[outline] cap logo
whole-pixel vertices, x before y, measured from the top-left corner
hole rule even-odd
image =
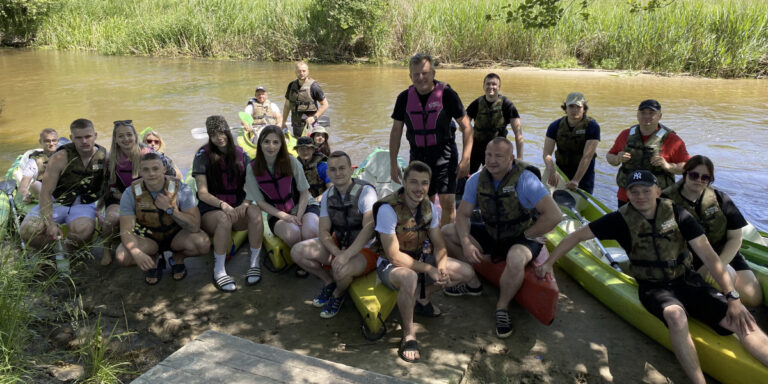
[[[633,179],[636,180],[641,180],[642,178],[642,174],[639,172],[635,172],[633,176]]]

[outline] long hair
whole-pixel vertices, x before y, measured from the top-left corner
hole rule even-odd
[[[702,155],[695,155],[690,158],[684,165],[683,170],[683,185],[686,181],[688,173],[695,168],[700,165],[704,165],[706,167],[712,178],[712,181],[714,181],[714,167],[713,163],[710,158]]]
[[[117,179],[116,168],[118,160],[118,154],[120,151],[117,141],[117,130],[121,127],[129,127],[134,137],[133,145],[127,157],[131,161],[132,171],[132,178],[138,178],[142,153],[139,143],[138,136],[134,127],[129,121],[116,121],[113,128],[111,148],[109,154],[109,163],[108,167],[109,177],[108,184],[115,184]]]
[[[284,176],[288,175],[293,176],[290,158],[287,147],[285,137],[280,127],[273,125],[269,125],[261,129],[257,142],[257,152],[252,164],[253,173],[256,177],[264,175],[268,170],[266,158],[265,158],[261,147],[268,135],[273,134],[277,135],[281,143],[280,149],[276,157],[274,167],[274,174],[277,176]]]
[[[152,136],[156,137],[160,142],[159,146],[159,150],[157,152],[161,153],[165,153],[165,148],[164,141],[159,132],[154,130],[152,130],[146,133],[145,133],[142,139],[143,142],[148,145],[146,141],[146,140]]]
[[[317,134],[319,135],[323,135],[325,139],[325,140],[317,149],[317,151],[327,157],[331,155],[332,150],[331,152],[330,146],[328,142],[329,135],[325,132],[321,132],[317,133],[314,133],[309,136],[313,138],[313,142],[314,141],[314,137],[313,136]]]
[[[209,191],[219,192],[224,190],[224,184],[221,179],[221,160],[228,171],[230,185],[232,181],[237,181],[236,185],[241,186],[240,180],[243,179],[244,171],[242,160],[237,158],[237,151],[234,139],[228,124],[222,116],[214,115],[216,116],[209,116],[206,120],[206,129],[209,134],[208,149],[208,163],[206,169],[206,180],[209,187]],[[227,137],[226,151],[222,152],[213,142],[211,136],[213,134],[224,133]]]

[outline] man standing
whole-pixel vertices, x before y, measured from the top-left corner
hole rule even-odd
[[[49,160],[57,148],[58,142],[58,135],[55,129],[49,128],[44,128],[39,135],[39,140],[42,150],[37,150],[30,155],[27,161],[22,167],[22,179],[19,186],[19,192],[25,202],[30,202],[37,198],[40,192],[42,185],[42,179]]]
[[[601,240],[617,240],[626,251],[630,261],[629,273],[637,280],[639,300],[649,312],[664,322],[669,330],[672,348],[686,374],[695,383],[706,383],[688,326],[688,317],[695,318],[706,324],[719,334],[724,335],[735,333],[745,348],[764,365],[768,365],[768,337],[758,327],[753,317],[740,301],[729,274],[717,255],[710,245],[700,225],[686,210],[673,204],[671,200],[659,198],[661,193],[656,177],[650,171],[640,170],[628,175],[626,182],[629,203],[568,235],[552,252],[548,260],[536,269],[540,277],[551,274],[554,263],[580,242],[597,237]],[[689,246],[701,259],[725,293],[720,293],[691,268],[692,256],[688,251]]]
[[[256,88],[254,98],[249,99],[244,111],[253,118],[253,122],[252,126],[248,126],[245,122],[242,122],[244,129],[249,131],[253,128],[269,125],[276,125],[280,126],[282,123],[282,115],[277,105],[269,100],[267,91],[264,86],[259,86]],[[257,132],[253,135],[257,137]]]
[[[389,288],[398,291],[397,304],[402,319],[403,337],[398,353],[405,362],[414,362],[420,360],[420,351],[416,340],[413,319],[414,314],[435,317],[440,315],[440,309],[429,300],[430,295],[437,290],[457,284],[468,282],[474,274],[471,267],[466,263],[447,257],[444,243],[438,223],[435,206],[428,199],[428,191],[430,186],[431,170],[425,163],[413,160],[405,170],[403,188],[377,202],[374,206],[375,227],[377,240],[373,247],[380,255],[377,271],[380,280]],[[431,242],[432,253],[423,253],[427,241]]]
[[[480,165],[484,163],[486,145],[495,137],[507,137],[507,125],[511,125],[512,130],[515,137],[516,151],[516,159],[523,160],[523,139],[519,114],[515,106],[507,97],[500,94],[501,82],[500,77],[494,73],[490,73],[483,79],[483,87],[485,94],[470,103],[466,110],[468,117],[474,120],[473,133],[473,144],[471,154],[469,174],[473,174],[478,170]]]
[[[419,160],[431,167],[431,177],[429,195],[433,202],[435,194],[439,195],[442,212],[442,225],[453,222],[455,215],[455,196],[457,177],[462,178],[468,176],[473,139],[472,129],[458,94],[450,88],[448,84],[434,80],[435,72],[431,56],[419,53],[410,58],[409,68],[412,85],[398,95],[392,116],[393,120],[389,149],[392,181],[402,183],[402,176],[397,160],[404,124],[406,128],[406,137],[410,145],[410,161]],[[453,119],[457,120],[463,136],[463,148],[461,162],[458,161],[458,151],[455,140],[455,129]]]
[[[324,285],[321,291],[313,301],[313,306],[322,307],[321,318],[331,318],[337,314],[343,303],[346,292],[354,277],[361,276],[375,269],[378,255],[368,248],[372,243],[374,224],[372,208],[378,197],[375,188],[367,182],[351,177],[353,170],[350,158],[344,151],[334,151],[328,159],[328,173],[333,184],[327,192],[322,195],[318,237],[300,242],[291,249],[291,258],[303,269],[321,279]]]
[[[682,174],[683,165],[690,157],[682,140],[676,133],[659,122],[662,116],[661,107],[657,100],[648,99],[641,102],[638,108],[637,119],[639,124],[621,132],[606,156],[608,163],[614,166],[620,166],[616,178],[619,188],[617,193],[618,205],[621,206],[627,203],[626,182],[628,175],[632,174],[637,170],[649,170],[659,179],[659,186],[663,189],[675,183],[674,174]]]
[[[65,223],[69,226],[68,240],[76,245],[81,245],[91,237],[95,228],[95,219],[97,202],[104,193],[106,150],[95,143],[97,134],[91,121],[86,119],[76,119],[70,126],[70,138],[72,142],[63,146],[50,157],[42,183],[38,205],[33,208],[25,218],[21,226],[21,235],[32,247],[39,248],[61,237],[62,233],[57,225]]]
[[[281,127],[286,128],[287,119],[290,111],[293,134],[296,137],[301,136],[304,131],[305,126],[312,127],[328,108],[329,104],[319,84],[313,79],[309,77],[309,72],[307,62],[301,61],[296,64],[295,70],[297,79],[291,82],[288,86],[285,96],[286,100],[283,110]]]
[[[495,311],[497,337],[508,338],[513,332],[508,310],[509,303],[523,284],[525,266],[539,253],[544,242],[543,236],[550,231],[560,222],[562,214],[546,188],[538,178],[538,169],[514,158],[513,145],[507,138],[496,137],[487,146],[485,156],[485,169],[469,177],[458,211],[456,223],[444,226],[442,230],[449,256],[474,264],[484,261],[498,262],[507,261],[500,280],[500,292]],[[468,283],[445,289],[445,293],[450,296],[479,295],[482,290],[481,283],[474,274]],[[484,225],[470,225],[470,217],[476,205],[481,209]],[[535,209],[541,214],[535,221],[530,213]]]

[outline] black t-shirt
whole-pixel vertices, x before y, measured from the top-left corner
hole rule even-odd
[[[442,98],[443,109],[451,118],[458,119],[462,117],[467,113],[457,93],[448,86],[446,86]],[[394,109],[391,118],[398,121],[405,121],[408,93],[408,89],[407,89],[398,95]],[[431,93],[431,92],[425,95],[418,94],[423,107],[426,103]]]
[[[310,94],[313,100],[317,101],[321,101],[325,99],[325,95],[318,82],[316,80],[310,87]],[[285,98],[288,99],[290,94],[292,84],[295,82],[298,82],[298,80],[294,80],[293,82],[289,83],[285,94]]]
[[[502,113],[504,120],[505,127],[511,120],[516,118],[520,118],[519,114],[516,108],[511,100],[502,95]],[[469,105],[466,109],[466,113],[471,119],[475,119],[477,116],[479,106],[478,105],[478,100],[474,99]],[[489,107],[494,103],[487,101],[484,96],[482,99]]]
[[[726,229],[731,230],[740,229],[746,226],[748,223],[743,216],[735,204],[728,195],[724,192],[714,189],[715,194],[721,210],[726,218]],[[693,206],[695,202],[688,200]],[[683,195],[682,197],[687,200]]]
[[[631,234],[628,227],[621,214],[617,211],[606,214],[599,219],[589,223],[589,228],[596,237],[601,240],[614,240],[618,241],[621,247],[628,251],[632,248]],[[676,214],[678,226],[686,242],[694,239],[704,234],[703,229],[693,216],[688,213],[685,209],[675,205],[674,207]],[[648,221],[653,225],[653,220]]]

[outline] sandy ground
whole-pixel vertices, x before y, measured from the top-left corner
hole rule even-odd
[[[486,283],[483,296],[452,298],[439,293],[432,297],[445,314],[438,318],[417,318],[418,336],[422,350],[422,363],[407,364],[397,357],[397,347],[402,333],[399,327],[399,315],[396,310],[387,320],[388,334],[376,342],[367,341],[360,333],[361,318],[351,301],[347,300],[338,316],[328,320],[319,317],[319,311],[309,303],[322,285],[317,278],[301,279],[294,277],[292,270],[284,274],[274,274],[264,270],[263,282],[253,287],[245,287],[244,276],[247,265],[246,251],[242,249],[226,266],[239,285],[238,292],[228,294],[217,291],[210,282],[211,260],[207,258],[188,259],[189,276],[181,282],[173,281],[167,273],[157,286],[143,284],[143,274],[138,268],[104,267],[91,263],[76,273],[75,284],[88,313],[101,314],[104,329],[109,330],[117,323],[117,332],[125,330],[125,319],[133,335],[121,343],[113,343],[112,348],[129,353],[138,372],[145,371],[206,330],[211,329],[296,352],[418,382],[437,383],[678,383],[687,382],[675,359],[674,355],[612,313],[561,271],[556,272],[561,293],[557,317],[552,325],[544,326],[514,303],[511,308],[516,333],[507,340],[495,338],[493,312],[498,290]],[[765,328],[766,311],[759,313]]]

